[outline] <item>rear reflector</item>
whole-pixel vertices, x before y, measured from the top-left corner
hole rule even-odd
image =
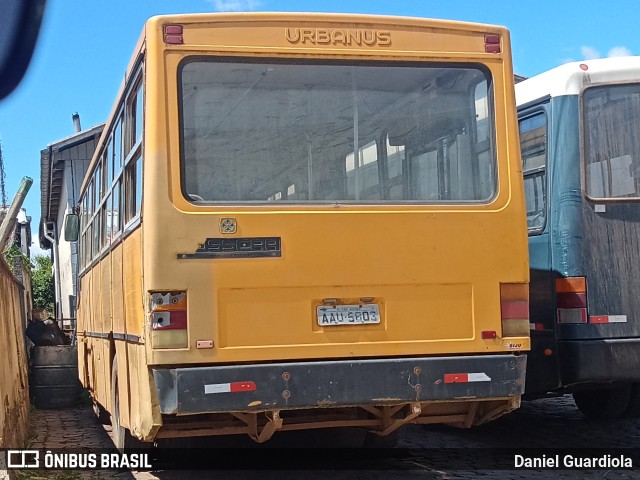
[[[594,324],[599,324],[620,323],[627,323],[627,315],[602,315],[600,316],[589,316],[589,323]]]
[[[463,383],[478,382],[491,381],[490,377],[484,373],[455,373],[451,374],[444,374],[444,383],[450,384],[451,383]]]
[[[512,337],[529,336],[529,285],[526,283],[515,283],[511,284],[500,284],[500,291],[501,313],[502,327],[502,337]]]
[[[586,277],[568,277],[556,279],[557,323],[562,324],[587,324],[587,304],[586,281]]]
[[[240,382],[236,382],[217,384],[208,384],[204,385],[204,393],[207,394],[228,393],[232,393],[247,392],[256,391],[257,388],[255,382],[251,381],[244,381]]]
[[[530,323],[529,326],[530,326],[530,330],[539,331],[544,330],[544,324],[542,323]]]
[[[214,345],[212,340],[200,340],[196,341],[196,348],[199,349],[208,349],[213,348]]]
[[[495,331],[482,331],[481,334],[481,338],[484,339],[493,339],[497,338],[497,332]]]

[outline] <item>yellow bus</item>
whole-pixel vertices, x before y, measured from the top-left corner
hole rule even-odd
[[[385,437],[406,423],[442,423],[467,427],[489,421],[520,406],[529,342],[527,231],[508,30],[497,26],[401,17],[319,14],[244,13],[161,16],[148,19],[82,187],[79,234],[81,267],[78,317],[79,373],[98,407],[111,414],[116,445],[122,449],[132,441],[207,435],[244,434],[261,443],[278,431],[357,426],[372,438]]]

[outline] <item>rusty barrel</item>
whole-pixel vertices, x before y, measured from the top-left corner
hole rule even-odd
[[[37,408],[46,409],[52,409],[63,408],[75,405],[78,401],[80,392],[80,386],[78,378],[77,353],[77,346],[62,345],[64,346],[37,346],[32,349],[30,376],[30,391],[32,402]]]

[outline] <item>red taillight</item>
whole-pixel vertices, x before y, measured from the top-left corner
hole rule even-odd
[[[512,337],[529,336],[530,327],[529,324],[529,285],[526,283],[514,283],[512,284],[500,284],[500,291],[502,334],[503,337]]]
[[[187,328],[187,315],[186,311],[161,311],[152,313],[152,330],[179,330]]]
[[[500,39],[500,35],[496,34],[487,34],[484,36],[485,48],[485,52],[488,53],[495,53],[493,54],[501,53]]]
[[[184,44],[183,33],[183,29],[182,25],[164,25],[164,42],[167,44]]]
[[[562,324],[567,324],[571,323],[576,324],[583,324],[587,323],[587,304],[586,281],[586,277],[567,277],[556,279],[557,311],[557,323]]]
[[[172,348],[184,348],[188,347],[188,318],[186,292],[176,291],[170,292],[155,292],[150,294],[150,311],[151,343],[153,348],[165,349]]]

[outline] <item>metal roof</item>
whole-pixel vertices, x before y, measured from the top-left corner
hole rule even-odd
[[[49,248],[49,242],[44,238],[43,229],[44,222],[57,220],[60,199],[62,194],[62,187],[66,162],[70,161],[72,170],[76,175],[77,185],[71,187],[76,191],[70,192],[73,200],[77,200],[79,189],[96,147],[104,126],[103,124],[75,134],[50,144],[41,151],[41,206],[40,243],[43,248]]]
[[[583,88],[601,83],[631,81],[637,81],[640,77],[640,56],[628,56],[588,60],[566,63],[516,84],[515,89],[517,105],[523,105],[547,96],[554,97],[566,95],[578,95]]]

